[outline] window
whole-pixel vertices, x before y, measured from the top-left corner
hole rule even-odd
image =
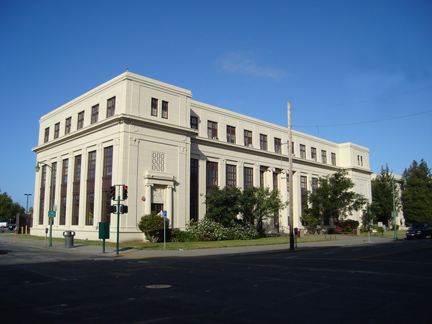
[[[93,180],[93,182],[95,178],[96,164],[96,151],[92,151],[94,152],[89,152],[88,157],[88,171],[87,180]]]
[[[245,167],[244,170],[244,189],[247,189],[253,186],[253,168]]]
[[[300,156],[302,159],[306,159],[306,150],[305,145],[301,144],[300,145]]]
[[[191,162],[190,183],[190,220],[193,221],[198,221],[198,205],[199,191],[198,170],[198,159],[193,159],[192,157]]]
[[[60,214],[59,225],[65,225],[66,215],[66,206],[67,198],[66,196],[62,196],[61,198],[60,207]]]
[[[229,187],[236,187],[236,165],[231,165],[227,164],[226,169],[226,185]]]
[[[54,138],[58,138],[59,137],[60,123],[56,123],[55,126],[54,134]]]
[[[212,186],[217,186],[218,184],[218,163],[216,162],[212,162],[208,161],[207,164],[207,171],[206,188],[206,192],[207,194]]]
[[[162,101],[162,118],[167,119],[168,119],[168,102],[164,101]]]
[[[305,207],[307,207],[307,178],[306,176],[302,176],[300,177],[301,187],[301,210],[304,210]]]
[[[231,126],[227,126],[227,142],[230,143],[236,143],[236,136],[235,127]]]
[[[49,127],[47,128],[45,128],[44,139],[44,143],[48,142],[49,140]]]
[[[40,200],[39,219],[39,225],[42,225],[43,223],[44,209],[45,200],[45,196],[46,176],[46,170],[47,168],[44,164],[42,168],[41,179],[40,196]]]
[[[316,161],[317,157],[316,148],[312,147],[311,148],[311,159]]]
[[[312,193],[315,193],[318,186],[318,179],[316,178],[312,178]]]
[[[94,217],[94,194],[93,192],[87,194],[87,198],[86,215],[86,225],[93,225]]]
[[[336,154],[335,153],[331,153],[331,161],[332,165],[336,166]]]
[[[75,167],[74,182],[80,182],[81,174],[81,155],[77,155],[79,156],[75,156]]]
[[[104,150],[104,169],[103,174],[104,176],[108,176],[112,175],[112,171],[113,153],[113,148],[111,145],[110,147],[106,147]]]
[[[275,172],[273,174],[273,190],[278,190],[278,174],[279,173]]]
[[[281,139],[279,138],[274,138],[274,146],[275,152],[280,154],[281,152]]]
[[[261,134],[260,135],[260,149],[263,150],[267,150],[267,135]]]
[[[263,189],[264,185],[264,179],[265,169],[262,169],[261,167],[260,172],[260,187],[262,187]]]
[[[363,166],[363,158],[361,155],[360,158],[361,166]]]
[[[191,116],[191,128],[194,129],[198,129],[198,117],[194,116]]]
[[[68,180],[68,159],[64,159],[63,162],[62,167],[63,165],[62,174],[62,184],[67,184]]]
[[[157,116],[158,104],[158,99],[152,98],[151,101],[151,116]]]
[[[244,145],[247,146],[252,147],[252,132],[247,130],[244,130]]]
[[[71,117],[70,117],[66,119],[65,126],[65,134],[69,134],[71,130]]]
[[[217,122],[209,121],[208,122],[208,138],[215,139],[217,139],[218,134],[217,129]]]
[[[326,165],[327,161],[327,155],[325,150],[322,150],[321,153],[322,163],[325,163]]]
[[[97,105],[96,105],[92,107],[91,124],[96,123],[98,121],[99,105],[98,103]]]
[[[50,191],[50,203],[49,210],[53,210],[53,208],[55,204],[56,183],[57,169],[57,164],[55,161],[51,166],[51,178],[52,176]]]
[[[79,219],[79,201],[80,199],[79,194],[75,194],[73,197],[73,203],[72,220],[72,225],[78,225]]]
[[[115,112],[115,101],[116,97],[114,97],[107,100],[107,118],[113,116],[114,116]]]
[[[83,128],[84,122],[84,111],[83,111],[79,113],[78,112],[78,116],[77,129],[79,129]]]
[[[62,164],[61,187],[60,211],[60,213],[59,225],[65,225],[66,215],[66,211],[67,193],[68,173],[68,159],[64,159]]]

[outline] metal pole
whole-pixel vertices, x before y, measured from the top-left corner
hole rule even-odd
[[[398,239],[397,234],[396,217],[395,199],[394,184],[394,177],[392,180],[392,186],[393,202],[393,206],[394,230],[394,239],[396,240]]]
[[[288,185],[289,183],[289,216],[290,238],[290,250],[294,250],[294,244],[293,221],[293,180],[292,157],[292,137],[291,114],[291,103],[292,102],[288,101],[288,131],[289,135],[288,148],[289,170]]]
[[[120,210],[120,186],[115,186],[119,188],[119,192],[117,202],[117,249],[116,253],[118,256],[119,252],[119,228]]]
[[[166,224],[165,226],[166,217],[164,217],[164,250],[166,247]]]

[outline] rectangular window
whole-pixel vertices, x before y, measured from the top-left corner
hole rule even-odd
[[[60,207],[60,214],[59,225],[65,225],[66,215],[66,206],[67,198],[66,196],[62,196],[61,198]]]
[[[226,185],[229,187],[236,187],[236,165],[231,165],[227,164],[226,169]]]
[[[264,177],[265,171],[264,169],[260,169],[260,187],[264,187]]]
[[[250,147],[252,147],[252,132],[247,130],[244,130],[244,145]]]
[[[331,153],[331,161],[332,165],[336,166],[336,153]]]
[[[232,126],[227,126],[227,142],[230,143],[236,143],[236,128]]]
[[[245,167],[244,168],[244,189],[247,189],[253,186],[253,168]]]
[[[199,191],[198,170],[199,170],[198,165],[198,159],[191,159],[190,185],[190,220],[193,221],[198,221],[198,205]]]
[[[44,143],[48,142],[49,140],[49,127],[45,129],[44,139]]]
[[[107,118],[113,116],[114,116],[115,112],[115,105],[116,97],[114,97],[107,100]]]
[[[267,135],[261,134],[260,135],[260,149],[263,150],[267,150]]]
[[[78,225],[79,219],[79,202],[80,198],[79,194],[74,194],[73,199],[73,203],[72,220],[72,225]]]
[[[206,188],[206,192],[207,194],[212,186],[217,186],[218,184],[218,163],[216,162],[212,162],[208,161],[207,164],[207,171]]]
[[[152,98],[151,101],[151,116],[157,116],[158,104],[158,99]]]
[[[311,159],[315,161],[316,161],[317,157],[316,148],[312,147],[311,148]]]
[[[194,129],[198,129],[198,117],[194,116],[191,116],[191,128]]]
[[[167,119],[168,119],[168,102],[164,101],[162,101],[162,118]]]
[[[364,157],[360,156],[361,166],[363,166],[363,158]]]
[[[97,105],[96,105],[92,107],[91,124],[96,123],[98,121],[99,105],[98,103]]]
[[[326,164],[327,162],[327,155],[325,150],[322,150],[321,153],[322,159],[322,163]]]
[[[281,154],[281,139],[279,138],[274,138],[274,146],[275,152]]]
[[[86,216],[86,225],[93,225],[94,219],[94,193],[88,193],[87,196]]]
[[[71,117],[70,117],[66,119],[65,126],[65,135],[70,133],[71,131]]]
[[[52,180],[51,178],[50,195],[50,203],[49,210],[53,210],[53,208],[55,204],[55,200],[56,184],[57,163],[55,162],[53,162],[51,168],[51,174]]]
[[[87,180],[93,180],[95,179],[96,163],[96,151],[92,151],[94,152],[89,152],[88,157],[88,171]]]
[[[67,184],[68,180],[68,159],[64,159],[63,161],[62,176],[62,184]]]
[[[307,208],[307,178],[306,176],[302,176],[300,177],[301,189],[301,210],[303,211],[306,206]]]
[[[112,171],[113,155],[113,148],[111,145],[110,147],[106,147],[104,150],[104,170],[103,174],[104,176],[108,176],[112,175]]]
[[[273,175],[273,190],[278,190],[278,173],[274,172]]]
[[[79,113],[78,114],[77,129],[79,129],[83,128],[84,122],[84,111],[83,111]]]
[[[40,196],[40,200],[39,219],[39,225],[42,225],[43,223],[44,211],[45,195],[46,177],[46,170],[47,168],[44,164],[42,168],[41,179]]]
[[[208,138],[214,139],[218,139],[217,124],[217,122],[209,121],[208,122]]]
[[[59,137],[60,125],[60,123],[56,123],[55,126],[54,137],[55,139]]]
[[[315,193],[318,186],[318,179],[316,178],[312,178],[312,193]]]
[[[75,156],[75,167],[74,182],[80,182],[81,174],[81,155],[77,155],[79,156]]]
[[[306,159],[306,150],[305,145],[301,144],[300,145],[300,156],[302,159]]]

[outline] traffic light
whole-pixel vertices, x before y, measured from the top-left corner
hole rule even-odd
[[[117,213],[117,206],[115,205],[111,205],[109,209],[110,213],[114,213],[113,214]]]
[[[110,198],[113,200],[115,200],[115,186],[111,186],[110,189]]]
[[[123,214],[128,213],[128,206],[126,205],[120,205],[120,213]]]
[[[128,197],[128,188],[127,186],[123,186],[123,200],[126,200]]]

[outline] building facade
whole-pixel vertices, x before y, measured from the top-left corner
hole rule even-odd
[[[98,239],[99,222],[110,222],[110,240],[114,241],[117,230],[117,215],[108,212],[112,202],[109,191],[111,185],[127,185],[129,195],[124,204],[128,206],[128,213],[121,215],[119,221],[120,241],[137,241],[145,239],[137,226],[142,215],[165,210],[172,227],[184,228],[189,221],[201,219],[205,216],[205,194],[212,185],[245,188],[252,186],[267,186],[273,189],[279,189],[283,200],[288,202],[288,134],[286,128],[193,100],[190,91],[129,72],[126,72],[41,117],[38,146],[33,149],[41,166],[35,177],[33,235],[44,235],[48,224],[48,210],[56,209],[56,216],[53,220],[53,237],[62,237],[63,230],[74,230],[78,239]],[[337,144],[293,130],[293,189],[294,227],[301,227],[300,214],[308,191],[313,191],[319,177],[329,175],[341,168],[347,170],[355,185],[355,191],[371,200],[371,187],[368,149],[352,143]],[[288,230],[288,208],[281,210],[279,220],[267,222],[268,230],[279,232]],[[360,221],[361,211],[351,217]],[[330,225],[331,220],[326,220],[324,225]]]

